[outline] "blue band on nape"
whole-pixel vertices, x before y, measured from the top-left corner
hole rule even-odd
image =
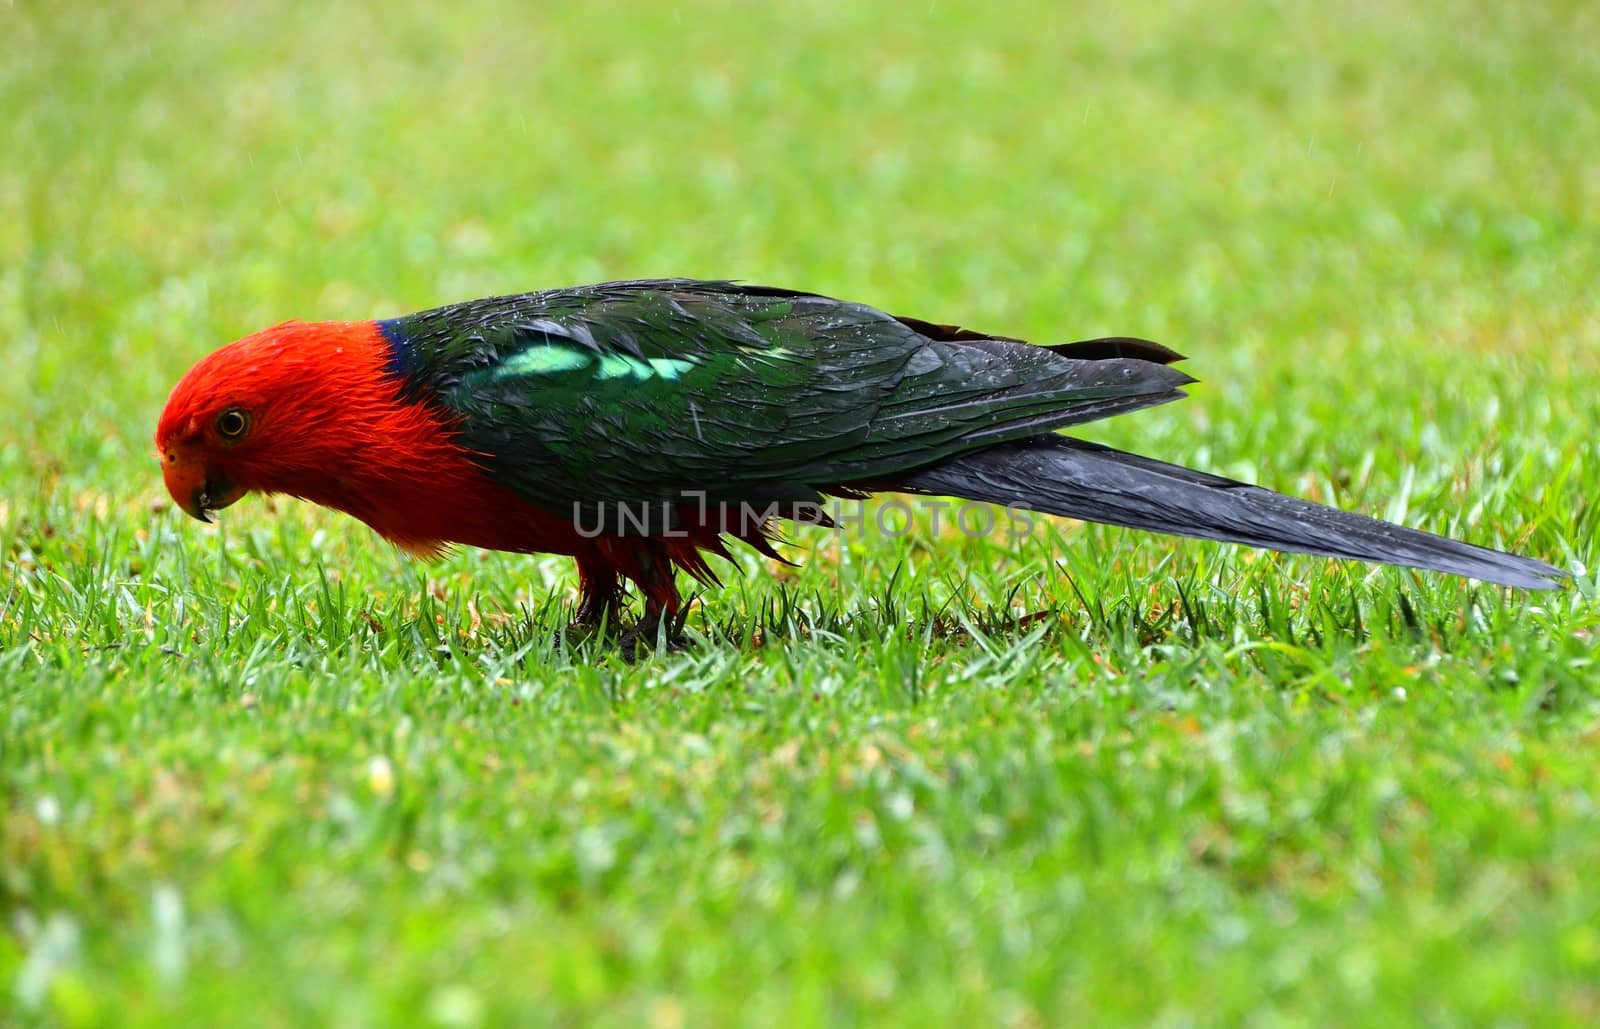
[[[416,364],[417,357],[414,347],[402,327],[402,318],[377,320],[376,324],[387,347],[386,370],[393,375],[401,377],[409,376]]]

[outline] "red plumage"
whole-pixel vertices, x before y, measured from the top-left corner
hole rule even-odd
[[[569,519],[553,515],[495,483],[455,437],[452,416],[434,405],[401,401],[402,381],[387,369],[388,352],[378,324],[371,322],[290,322],[254,333],[203,358],[172,390],[155,436],[169,493],[190,515],[200,518],[250,492],[286,494],[351,514],[406,551],[427,557],[452,544],[515,552],[564,554],[576,558],[585,597],[578,617],[592,619],[613,612],[621,597],[621,577],[639,583],[652,612],[676,613],[680,602],[672,571],[680,567],[705,583],[716,581],[700,550],[727,556],[716,530],[689,523],[679,538],[585,537]],[[219,419],[229,411],[248,411],[248,432],[235,441],[219,431]],[[772,553],[755,529],[746,541]]]

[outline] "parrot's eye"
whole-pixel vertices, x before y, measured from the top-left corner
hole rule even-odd
[[[233,442],[239,440],[248,432],[250,422],[248,414],[240,408],[229,408],[220,413],[216,418],[215,427],[218,434],[224,441]]]

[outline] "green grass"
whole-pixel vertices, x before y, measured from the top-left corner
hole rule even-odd
[[[1585,1023],[1600,1018],[1600,671],[1595,658],[1600,411],[1600,21],[1592,4],[1164,3],[1092,10],[1051,3],[636,3],[380,5],[23,2],[1,9],[0,142],[0,1022],[82,1025],[935,1023]],[[626,665],[606,646],[561,640],[576,585],[564,561],[467,552],[419,566],[346,519],[288,502],[245,501],[206,529],[167,505],[149,439],[167,388],[210,348],[279,319],[382,316],[492,292],[650,274],[729,276],[836,293],[896,310],[1044,340],[1133,332],[1176,345],[1202,380],[1189,401],[1092,428],[1093,438],[1551,560],[1579,574],[1553,595],[1060,523],[1018,544],[918,531],[899,539],[798,533],[798,571],[746,556],[692,610],[693,650]]]

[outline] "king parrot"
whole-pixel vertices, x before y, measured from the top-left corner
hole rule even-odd
[[[731,538],[771,555],[769,513],[796,522],[825,522],[823,496],[854,498],[883,491],[954,497],[1092,521],[1302,553],[1415,567],[1524,588],[1550,589],[1565,573],[1547,564],[1295,499],[1265,489],[1056,434],[1056,429],[1179,399],[1193,379],[1170,366],[1181,356],[1155,342],[1122,336],[1047,346],[902,316],[812,293],[719,281],[662,279],[615,282],[468,301],[381,321],[283,323],[233,342],[199,361],[173,389],[155,434],[167,489],[178,506],[200,521],[251,491],[287,494],[349,513],[408,551],[430,555],[451,544],[573,556],[580,578],[579,621],[616,620],[626,579],[643,591],[646,612],[632,633],[654,635],[658,622],[680,618],[676,570],[714,584],[705,554],[725,556]]]

